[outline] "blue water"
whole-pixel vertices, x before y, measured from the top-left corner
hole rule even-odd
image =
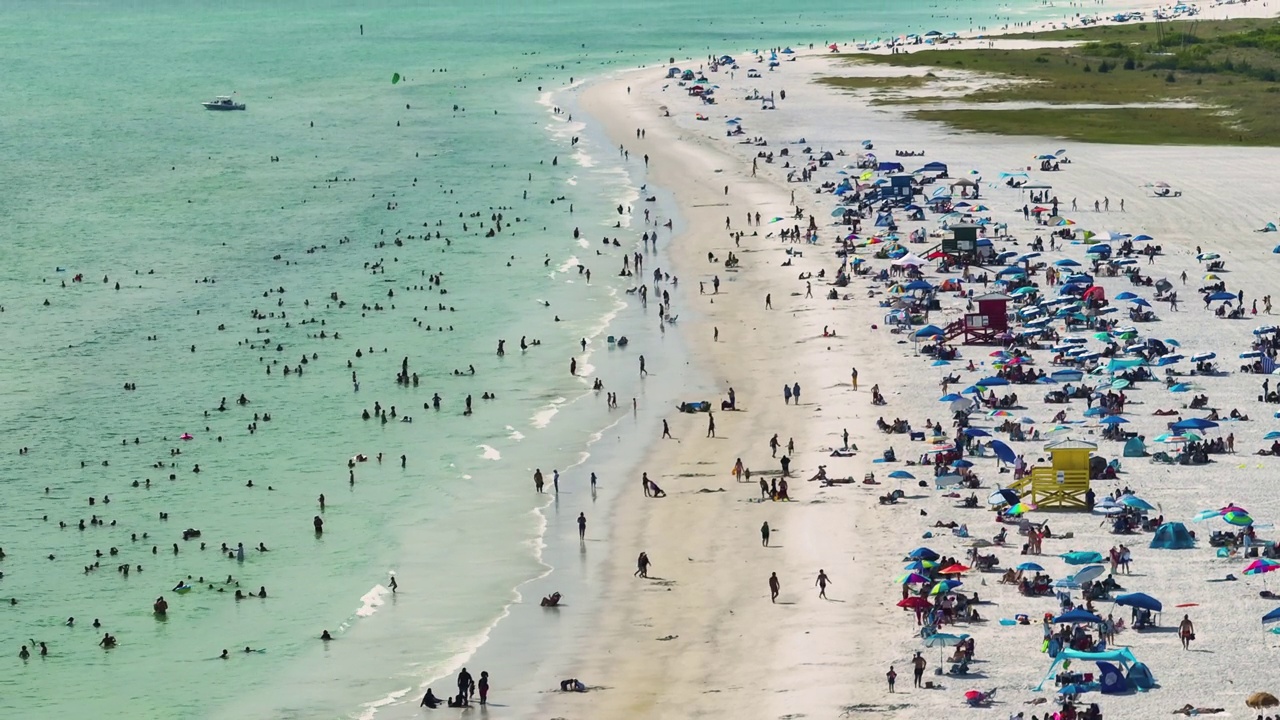
[[[0,6],[0,154],[6,161],[0,203],[0,343],[5,349],[0,385],[1,597],[0,651],[13,665],[0,675],[0,717],[62,717],[92,710],[110,717],[351,717],[449,670],[486,638],[524,583],[553,570],[540,540],[546,523],[606,511],[613,485],[591,504],[585,474],[621,477],[643,446],[592,441],[603,431],[644,434],[654,416],[630,415],[630,398],[663,407],[679,388],[636,379],[637,355],[683,367],[679,331],[659,334],[655,302],[642,309],[617,273],[647,227],[613,209],[637,200],[644,173],[575,121],[551,112],[549,92],[611,69],[760,45],[831,41],[990,22],[996,3],[872,2],[728,3],[510,2],[158,2],[9,0]],[[533,493],[533,468],[563,472],[560,505]],[[249,106],[246,112],[206,113],[198,103],[229,92]],[[589,382],[599,376],[621,408],[610,412]],[[18,660],[19,646],[47,642],[49,657]],[[420,385],[398,386],[394,379],[405,357]],[[311,531],[320,493],[327,495],[323,536]],[[361,420],[376,403],[397,408],[397,418]],[[234,601],[235,580],[245,592],[265,585],[269,598]],[[187,575],[207,581],[183,596],[169,590]],[[662,248],[646,255],[645,275],[667,260]],[[247,548],[242,562],[217,551],[223,543]],[[348,458],[368,454],[349,485]],[[110,652],[96,646],[105,631],[120,641]],[[171,608],[162,620],[151,609],[162,594]],[[629,335],[627,350],[608,345],[608,335]],[[393,570],[402,586],[393,598],[385,587]],[[521,335],[542,343],[521,353]],[[438,392],[442,410],[423,409]]]

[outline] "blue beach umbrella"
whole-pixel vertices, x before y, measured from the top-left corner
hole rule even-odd
[[[1044,568],[1038,564],[1033,562],[1026,562],[1019,564],[1016,568],[1016,570],[1025,572],[1028,571],[1040,572],[1044,570]]]
[[[1156,508],[1146,501],[1138,497],[1131,495],[1125,495],[1120,500],[1121,503],[1129,507],[1141,510],[1150,511],[1154,511]]]
[[[888,478],[899,479],[914,479],[914,475],[907,471],[903,470],[896,470],[888,474]]]
[[[1003,442],[995,439],[990,445],[998,458],[1006,463],[1012,464],[1016,462],[1017,455],[1008,445]]]
[[[1091,623],[1100,623],[1104,620],[1097,615],[1081,608],[1077,608],[1062,614],[1053,619],[1053,623],[1070,623],[1074,624]]]
[[[1162,611],[1162,603],[1157,599],[1144,593],[1130,593],[1116,596],[1115,601],[1117,605],[1133,607],[1158,612]]]

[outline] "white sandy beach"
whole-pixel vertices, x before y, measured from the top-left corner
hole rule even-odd
[[[1007,224],[1015,241],[996,241],[996,249],[1025,251],[1033,238],[1050,232],[1022,218],[1026,192],[997,185],[998,173],[1035,167],[1033,157],[1065,146],[1058,140],[957,134],[937,125],[904,120],[896,109],[867,108],[864,94],[843,94],[812,82],[818,75],[855,73],[820,55],[805,55],[758,79],[747,79],[748,57],[735,74],[715,73],[718,103],[706,107],[654,67],[590,85],[581,98],[584,109],[634,154],[647,154],[653,183],[676,194],[687,229],[676,238],[679,277],[690,307],[675,306],[698,359],[716,378],[737,395],[740,412],[715,412],[717,438],[708,439],[706,414],[669,414],[674,439],[659,443],[646,470],[669,497],[647,500],[638,488],[611,519],[610,575],[589,643],[573,652],[565,677],[577,676],[592,692],[547,694],[543,715],[570,718],[669,717],[932,717],[955,708],[991,717],[1055,709],[1053,681],[1034,693],[1049,666],[1037,619],[1059,607],[1052,597],[1024,597],[993,573],[967,573],[963,590],[980,594],[983,622],[947,628],[976,638],[975,676],[935,677],[940,651],[924,649],[912,614],[896,607],[905,553],[920,545],[963,559],[969,545],[933,526],[938,521],[965,522],[974,538],[989,538],[1000,530],[985,502],[991,488],[1011,481],[990,458],[975,459],[982,509],[960,509],[939,490],[906,481],[902,503],[882,507],[876,497],[900,485],[884,476],[900,468],[928,480],[932,468],[871,463],[891,446],[900,460],[915,459],[930,446],[876,430],[875,418],[943,421],[953,433],[938,383],[944,371],[961,373],[961,387],[989,374],[992,347],[960,346],[960,360],[939,369],[883,324],[883,284],[856,277],[836,301],[824,299],[836,269],[833,194],[813,191],[854,159],[862,139],[872,139],[881,160],[895,160],[893,149],[926,151],[902,163],[946,162],[952,177],[980,178],[984,216]],[[1280,603],[1257,598],[1264,580],[1241,574],[1248,561],[1219,559],[1204,538],[1224,523],[1191,523],[1196,512],[1234,502],[1250,509],[1262,538],[1272,539],[1280,502],[1271,486],[1279,460],[1251,455],[1280,423],[1258,398],[1262,377],[1237,371],[1263,317],[1223,321],[1204,309],[1195,292],[1205,272],[1195,248],[1221,253],[1228,290],[1256,299],[1273,292],[1276,236],[1252,232],[1275,218],[1275,149],[1110,146],[1070,143],[1061,172],[1028,174],[1049,184],[1078,230],[1151,234],[1164,253],[1140,272],[1173,281],[1183,302],[1179,313],[1157,304],[1158,322],[1138,326],[1144,337],[1177,338],[1185,355],[1214,350],[1226,375],[1196,380],[1213,409],[1238,409],[1252,418],[1209,433],[1233,434],[1237,453],[1201,467],[1159,465],[1146,458],[1123,458],[1118,480],[1093,482],[1099,497],[1125,485],[1201,536],[1196,550],[1148,550],[1149,534],[1112,536],[1099,516],[1078,512],[1032,512],[1054,528],[1038,560],[1055,579],[1074,570],[1054,556],[1077,549],[1103,552],[1122,541],[1133,551],[1134,569],[1120,584],[1163,600],[1162,632],[1122,631],[1115,639],[1150,668],[1160,686],[1146,693],[1082,697],[1101,704],[1105,717],[1154,718],[1186,705],[1226,708],[1228,717],[1254,717],[1242,700],[1253,691],[1280,689],[1274,665],[1280,645],[1258,620]],[[1015,386],[1025,409],[1012,411],[1047,427],[1052,414],[1067,407],[1072,437],[1099,443],[1098,455],[1119,458],[1121,443],[1101,439],[1096,418],[1084,423],[1084,404],[1045,405],[1042,386]],[[756,473],[779,471],[767,443],[775,432],[783,443],[795,438],[789,503],[761,502],[758,485],[735,482],[730,471],[737,457]],[[1191,394],[1171,394],[1158,382],[1130,388],[1125,429],[1153,438],[1166,430],[1157,408],[1183,409]],[[780,156],[750,177],[755,153],[790,148],[794,167],[803,148],[846,153],[805,183],[787,183]],[[775,235],[794,213],[794,200],[820,227],[816,245],[784,245]],[[885,485],[822,487],[809,479],[821,464],[832,478],[875,473]],[[922,649],[935,690],[911,690],[909,659]],[[964,302],[949,292],[929,321],[942,326],[963,314]],[[1186,653],[1172,630],[1184,612],[1196,623],[1197,639]],[[966,709],[964,692],[999,688],[993,709]],[[742,99],[752,90],[787,93],[774,112]],[[747,137],[767,138],[767,148],[725,137],[726,119],[738,117]],[[1099,279],[1109,297],[1129,288],[1149,298],[1153,292],[1118,277]],[[846,427],[860,453],[854,458],[828,457]],[[1045,456],[1042,442],[1009,443],[1032,464]],[[1005,570],[1023,561],[1016,543],[993,551]],[[1084,259],[1083,245],[1068,245],[1039,260]],[[1183,195],[1157,199],[1144,185],[1166,180]],[[782,384],[798,383],[804,388],[800,406],[783,403]],[[654,562],[648,581],[631,577],[641,550]],[[821,567],[834,583],[823,601],[813,584]],[[827,270],[809,298],[799,274]],[[771,604],[767,582],[772,571],[781,579],[781,597]],[[901,223],[901,233],[939,226],[932,213],[923,223]],[[892,664],[900,675],[896,694],[887,693],[885,673]],[[1127,618],[1129,611],[1100,600],[1097,612]],[[888,405],[871,406],[869,387],[879,383]],[[1030,627],[998,624],[1018,613],[1034,618]],[[761,547],[759,528],[766,520],[773,529],[771,547]],[[1034,352],[1035,367],[1051,370],[1048,350]],[[730,251],[742,260],[736,272],[722,265]],[[1109,198],[1111,212],[1092,212],[1093,201]],[[724,224],[747,234],[736,248]],[[765,218],[760,228],[744,224],[749,211]],[[999,421],[976,415],[973,424],[989,429]],[[930,265],[924,276],[935,285],[943,279]],[[788,247],[804,252],[784,268]],[[849,384],[852,367],[859,369],[859,392]],[[1243,7],[1206,10],[1240,16]],[[1207,582],[1232,572],[1239,582]],[[694,282],[706,282],[706,296],[694,294]]]

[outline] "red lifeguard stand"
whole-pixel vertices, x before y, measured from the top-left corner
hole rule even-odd
[[[952,323],[946,328],[945,339],[950,340],[963,335],[963,345],[989,345],[1002,344],[998,336],[1008,331],[1007,303],[1013,298],[1005,294],[993,293],[974,298],[978,311],[966,314],[963,318]]]

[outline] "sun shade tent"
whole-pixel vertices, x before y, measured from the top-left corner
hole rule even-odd
[[[1136,658],[1128,648],[1120,648],[1108,650],[1101,652],[1086,652],[1067,648],[1060,651],[1053,660],[1047,673],[1039,685],[1033,688],[1037,691],[1041,691],[1045,683],[1053,678],[1060,664],[1067,660],[1090,662],[1104,662],[1118,664],[1127,670],[1139,664]]]
[[[1169,522],[1160,526],[1154,534],[1149,547],[1155,549],[1190,549],[1195,547],[1195,540],[1183,524],[1176,522]]]

